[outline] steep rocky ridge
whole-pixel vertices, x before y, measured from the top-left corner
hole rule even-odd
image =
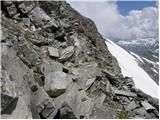
[[[134,87],[134,83],[132,79],[128,77],[123,77],[117,61],[108,50],[104,40],[100,34],[99,34],[95,25],[91,20],[81,15],[73,9],[66,2],[58,1],[44,1],[38,2],[28,1],[24,2],[20,1],[2,1],[1,13],[2,13],[1,21],[2,35],[1,43],[2,53],[1,59],[2,63],[1,70],[1,110],[2,118],[73,118],[159,118],[159,112],[158,99],[149,96]]]

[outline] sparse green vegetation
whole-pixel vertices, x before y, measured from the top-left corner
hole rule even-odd
[[[127,111],[123,110],[118,112],[117,113],[117,117],[120,119],[128,119],[129,118],[128,113]]]

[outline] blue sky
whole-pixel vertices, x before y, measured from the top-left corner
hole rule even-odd
[[[118,9],[121,15],[125,16],[129,14],[127,13],[132,10],[141,10],[146,7],[155,7],[156,5],[156,1],[117,1]]]
[[[138,38],[157,37],[158,37],[158,30],[159,32],[158,23],[158,11],[157,4],[156,0],[129,0],[100,0],[92,0],[97,2],[94,2],[84,2],[83,0],[79,2],[73,1],[75,2],[69,2],[74,9],[81,13],[81,14],[90,18],[94,21],[97,27],[99,32],[104,36],[113,40],[126,40]]]

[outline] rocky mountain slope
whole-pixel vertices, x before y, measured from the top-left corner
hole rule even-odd
[[[159,118],[159,110],[158,99],[150,96],[135,88],[133,80],[128,77],[123,77],[117,61],[109,51],[102,36],[98,32],[94,22],[87,18],[81,15],[73,9],[65,2],[59,1],[46,1],[36,2],[30,1],[26,2],[20,1],[1,1],[1,14],[1,33],[2,31],[1,46],[1,116],[3,118],[35,118],[39,119],[48,118],[58,118],[62,119],[77,118],[139,118]]]

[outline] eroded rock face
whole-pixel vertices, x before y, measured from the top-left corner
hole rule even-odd
[[[53,118],[66,119],[101,118],[105,119],[120,118],[159,118],[159,112],[158,114],[159,107],[158,100],[150,96],[135,88],[133,80],[131,78],[122,76],[116,59],[112,56],[108,50],[104,40],[100,34],[99,34],[95,25],[91,20],[82,16],[69,6],[70,5],[63,1],[13,1],[2,1],[2,37],[1,41],[2,53],[1,89],[2,91],[1,95],[2,103],[1,110],[2,118],[34,118],[38,119],[42,118],[55,119]]]

